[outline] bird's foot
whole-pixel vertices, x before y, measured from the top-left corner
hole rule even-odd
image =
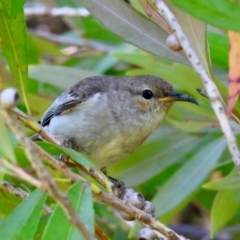
[[[61,142],[61,146],[64,147],[72,149],[73,147],[73,146],[72,142],[68,139],[62,139]],[[65,163],[69,162],[70,157],[66,154],[64,152],[62,155],[61,153],[60,160],[60,161],[67,162]]]
[[[108,178],[110,182],[112,188],[113,194],[123,201],[123,202],[127,204],[135,207],[149,214],[153,217],[154,217],[155,208],[151,202],[146,200],[142,194],[137,192],[132,188],[126,187],[125,186],[124,182],[118,180],[114,178],[108,176]],[[130,215],[123,212],[120,212],[120,214],[124,220],[126,220],[130,221],[134,220],[134,217]]]
[[[110,180],[111,187],[114,195],[121,199],[123,195],[125,190],[125,186],[124,182],[118,180],[109,176],[108,177],[109,182]]]

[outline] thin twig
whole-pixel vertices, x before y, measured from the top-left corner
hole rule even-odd
[[[168,228],[163,224],[158,221],[153,217],[151,215],[146,213],[141,210],[129,205],[124,204],[123,201],[114,196],[114,195],[104,192],[100,191],[102,192],[96,193],[95,192],[95,196],[99,199],[97,200],[107,203],[117,209],[124,212],[134,216],[134,218],[144,223],[163,234],[165,236],[170,240],[186,240],[186,238],[177,234],[177,233],[172,230]]]
[[[98,42],[86,39],[76,39],[65,36],[55,34],[45,31],[29,29],[28,32],[33,35],[43,38],[56,43],[59,44],[74,46],[84,48],[82,47],[86,48],[87,47],[96,50],[100,52],[107,52],[113,49],[109,46],[108,46],[105,44],[98,43]]]
[[[1,188],[5,190],[9,193],[16,196],[18,198],[22,200],[26,199],[25,198],[29,196],[29,193],[7,181],[6,180],[2,180],[2,182],[0,184],[0,188]],[[52,213],[52,209],[48,206],[44,204],[44,210],[43,215],[45,215],[51,213]]]
[[[49,8],[44,6],[40,6],[34,7],[24,7],[24,12],[25,16],[29,17],[36,16],[67,16],[72,17],[70,16],[86,17],[90,16],[90,13],[84,8],[73,8],[69,7],[53,8]]]
[[[33,177],[27,173],[21,168],[12,164],[2,157],[0,155],[0,165],[1,167],[6,169],[6,172],[16,178],[21,179],[32,184],[38,188],[40,188],[42,187],[42,183],[37,179]]]
[[[12,184],[5,180],[2,180],[0,184],[0,188],[4,189],[11,194],[16,196],[16,197],[21,199],[22,200],[26,198],[29,194],[29,193],[18,187]]]
[[[213,108],[218,119],[227,142],[229,150],[232,156],[232,158],[237,168],[240,174],[240,153],[238,149],[237,142],[232,130],[225,112],[225,109],[221,102],[221,97],[216,86],[206,70],[201,63],[197,55],[194,51],[189,41],[182,30],[180,25],[175,17],[164,2],[163,0],[156,0],[156,6],[159,12],[164,18],[168,24],[171,28],[174,34],[178,40],[186,54],[186,55],[194,68],[199,75],[205,87]]]
[[[31,164],[35,170],[42,182],[41,188],[49,193],[49,195],[55,199],[61,206],[66,213],[68,217],[69,222],[71,222],[87,240],[93,240],[95,239],[92,235],[87,229],[83,223],[79,218],[75,210],[72,206],[69,201],[64,195],[57,187],[51,176],[47,170],[44,166],[41,160],[35,152],[34,148],[32,146],[32,142],[24,133],[17,122],[11,116],[7,110],[1,108],[1,113],[6,125],[12,130],[24,149],[27,156]]]

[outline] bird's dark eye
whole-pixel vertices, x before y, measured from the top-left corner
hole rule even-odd
[[[142,94],[143,98],[148,99],[148,100],[152,98],[153,96],[153,94],[151,90],[147,89],[143,91]]]

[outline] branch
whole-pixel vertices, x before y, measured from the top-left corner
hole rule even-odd
[[[193,67],[199,75],[202,80],[204,87],[205,85],[206,91],[208,96],[211,101],[212,108],[213,108],[218,119],[227,142],[229,150],[232,156],[232,158],[240,174],[240,153],[238,149],[237,142],[232,130],[225,112],[225,109],[221,101],[221,97],[216,86],[204,67],[201,63],[197,55],[194,51],[189,41],[185,35],[175,17],[164,2],[163,0],[156,0],[156,6],[159,12],[166,21],[171,28],[173,33],[176,37],[186,54],[189,60]]]
[[[68,7],[54,8],[50,8],[42,6],[39,6],[35,7],[24,7],[24,10],[25,16],[29,17],[36,16],[67,16],[72,17],[70,16],[86,17],[90,16],[90,13],[84,8],[74,8]]]
[[[17,122],[10,115],[8,110],[1,108],[1,114],[4,120],[6,125],[12,130],[24,149],[27,156],[31,164],[42,182],[41,187],[43,190],[48,192],[50,196],[58,202],[66,213],[70,222],[78,229],[85,239],[89,240],[93,240],[95,239],[87,229],[83,223],[79,218],[75,210],[72,206],[69,201],[64,195],[57,187],[51,176],[47,170],[44,166],[41,160],[35,152],[34,148],[32,146],[32,142],[24,133]]]
[[[111,47],[104,44],[98,43],[98,42],[86,39],[74,39],[67,36],[64,36],[51,33],[46,31],[36,30],[30,29],[32,30],[28,30],[29,33],[36,36],[43,38],[56,43],[58,44],[71,45],[69,46],[84,47],[84,48],[88,47],[97,51],[102,52],[107,52],[113,49]]]
[[[5,180],[1,180],[3,181],[0,184],[0,188],[4,189],[5,190],[9,193],[16,196],[16,197],[21,199],[22,200],[29,196],[29,193],[18,187],[12,184]],[[45,215],[51,213],[52,213],[52,209],[49,206],[45,205],[44,206],[44,210],[43,215]]]
[[[38,188],[40,188],[42,187],[42,183],[37,179],[33,177],[27,173],[21,168],[12,164],[2,157],[0,155],[0,165],[2,169],[3,167],[7,174],[8,174],[19,179],[21,179],[32,184]]]

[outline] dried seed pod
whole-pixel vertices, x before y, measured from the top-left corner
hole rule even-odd
[[[158,240],[158,239],[155,233],[152,229],[148,228],[143,228],[139,231],[138,236],[138,240]]]
[[[12,88],[8,88],[4,90],[3,90],[0,95],[0,103],[3,108],[8,109],[15,107],[19,102],[20,98],[18,93],[16,89]]]
[[[125,187],[124,192],[121,198],[122,198],[122,199],[125,203],[130,196],[132,194],[135,192],[133,188],[126,188]]]
[[[113,186],[112,184],[112,188],[113,194],[119,198],[122,198],[124,194],[125,190],[125,184],[121,181],[116,180],[114,183],[112,181]]]
[[[171,49],[173,51],[181,51],[182,49],[182,48],[179,42],[174,34],[172,34],[168,36],[166,40],[166,44],[170,50]]]
[[[142,194],[135,192],[134,192],[127,198],[126,203],[139,209],[142,209],[143,208],[145,204],[145,200]]]
[[[121,217],[125,220],[128,221],[132,221],[136,219],[131,215],[121,211],[119,212]]]
[[[153,216],[154,218],[155,207],[154,206],[151,202],[147,201],[146,200],[142,209],[142,211],[143,211]]]

